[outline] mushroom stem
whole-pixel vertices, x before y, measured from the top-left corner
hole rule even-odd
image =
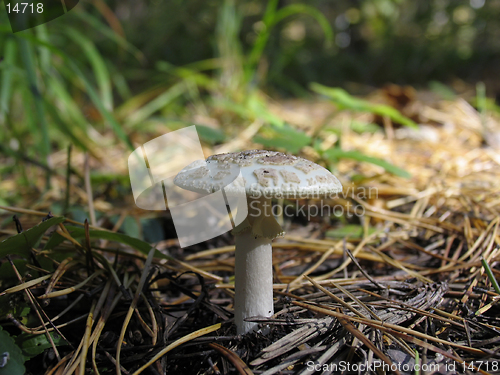
[[[257,323],[247,322],[244,319],[255,316],[268,317],[274,314],[273,299],[272,239],[282,234],[281,228],[272,215],[271,199],[261,198],[249,198],[247,222],[249,230],[244,230],[235,235],[235,321],[238,334],[245,334],[256,328]],[[262,232],[262,228],[268,228]],[[271,227],[273,231],[268,231]]]
[[[251,231],[247,231],[235,237],[236,248],[235,261],[235,322],[237,329],[237,334],[245,334],[256,328],[257,323],[247,322],[244,320],[249,317],[258,316],[268,317],[272,315],[274,311],[273,304],[273,286],[272,250],[271,239],[263,238],[255,238]]]

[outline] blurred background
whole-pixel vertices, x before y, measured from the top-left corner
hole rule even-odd
[[[260,60],[251,62],[261,64],[256,83],[269,85],[284,95],[297,94],[313,80],[329,85],[345,85],[347,81],[376,86],[389,82],[425,86],[432,80],[450,82],[457,78],[469,81],[494,79],[499,68],[500,30],[499,24],[500,2],[479,0],[461,1],[434,0],[428,1],[389,0],[345,1],[312,0],[308,1],[186,1],[155,1],[145,2],[133,1],[107,2],[110,9],[118,19],[128,40],[143,52],[151,68],[161,59],[176,65],[182,65],[229,54],[247,55],[253,52],[261,34],[266,32],[267,43],[262,48]],[[270,20],[265,18],[267,6],[276,7]]]

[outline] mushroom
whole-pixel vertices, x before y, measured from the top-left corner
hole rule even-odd
[[[342,191],[342,186],[337,178],[326,169],[308,160],[274,151],[251,150],[237,153],[229,153],[210,156],[203,165],[191,165],[183,169],[173,180],[176,185],[187,190],[210,193],[223,189],[225,194],[245,198],[248,205],[248,214],[244,217],[238,212],[235,222],[239,224],[231,231],[235,237],[235,291],[234,314],[238,334],[244,334],[256,329],[257,323],[245,321],[248,318],[257,316],[269,317],[274,313],[273,298],[272,240],[284,234],[283,230],[273,216],[271,198],[320,198]]]

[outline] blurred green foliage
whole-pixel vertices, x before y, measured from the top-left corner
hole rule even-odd
[[[193,113],[216,117],[221,129],[204,128],[201,135],[205,142],[213,145],[235,137],[244,128],[257,121],[264,125],[255,139],[265,146],[279,148],[286,144],[289,151],[296,152],[312,141],[303,135],[298,135],[269,109],[266,93],[276,96],[308,96],[314,91],[328,97],[340,107],[384,115],[408,127],[415,125],[391,107],[374,105],[351,96],[343,89],[349,81],[375,86],[386,82],[409,83],[425,86],[428,82],[448,95],[453,92],[440,83],[457,77],[473,81],[484,79],[486,86],[480,108],[496,108],[494,102],[485,95],[500,92],[500,57],[497,52],[500,46],[500,0],[431,0],[427,1],[383,0],[334,1],[326,0],[252,0],[184,1],[94,0],[81,3],[65,16],[30,30],[12,34],[4,10],[0,11],[0,151],[11,157],[12,163],[1,166],[2,177],[14,172],[22,184],[31,184],[25,162],[45,170],[47,186],[54,171],[48,155],[55,149],[64,149],[70,143],[99,159],[103,150],[114,140],[101,136],[112,131],[116,140],[131,149],[134,134],[176,129],[193,123]],[[342,155],[370,162],[374,160],[356,155]]]
[[[120,19],[129,41],[142,50],[151,65],[157,58],[181,65],[214,57],[214,49],[222,47],[215,38],[222,25],[224,33],[239,40],[239,52],[250,55],[263,37],[263,33],[269,32],[263,54],[258,78],[284,92],[295,92],[314,80],[330,86],[344,84],[347,80],[377,85],[389,82],[425,85],[431,79],[443,81],[456,77],[473,80],[484,79],[499,69],[500,59],[497,52],[500,45],[500,0],[435,0],[423,1],[401,0],[373,0],[339,1],[323,0],[279,1],[276,13],[291,6],[309,6],[325,17],[333,32],[333,43],[326,43],[325,33],[326,27],[308,13],[298,13],[277,22],[269,22],[269,2],[260,0],[244,0],[236,2],[235,9],[223,16],[231,18],[232,24],[221,25],[223,1],[159,1],[115,0],[107,3]]]

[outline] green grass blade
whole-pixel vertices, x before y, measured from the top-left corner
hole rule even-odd
[[[46,48],[56,55],[60,57],[69,69],[73,71],[77,78],[81,80],[82,86],[88,95],[94,105],[111,127],[116,135],[123,143],[127,145],[130,150],[135,150],[131,142],[119,123],[115,119],[110,111],[105,108],[102,103],[99,96],[91,83],[75,62],[66,54],[58,48],[27,33],[18,33],[19,38],[23,39],[27,42],[40,47]],[[0,26],[0,32],[3,30]]]
[[[99,52],[92,41],[86,37],[80,32],[72,28],[68,28],[66,31],[66,35],[72,39],[75,43],[79,45],[92,66],[93,71],[99,88],[100,98],[106,110],[111,111],[113,107],[113,100],[110,76],[105,63]]]
[[[258,135],[253,138],[253,142],[259,143],[268,148],[277,148],[284,149],[292,154],[296,154],[304,147],[310,144],[312,140],[311,137],[301,131],[295,129],[288,125],[284,125],[283,127],[278,127],[274,126],[264,130],[266,136]]]
[[[38,51],[39,61],[39,66],[41,71],[48,72],[52,69],[52,63],[50,51],[44,48],[40,48]],[[34,29],[39,40],[46,41],[44,42],[50,43],[50,39],[46,24],[42,24]]]
[[[326,46],[333,44],[334,32],[327,18],[316,8],[303,4],[292,4],[277,10],[278,2],[277,0],[272,0],[268,2],[263,19],[264,26],[259,33],[248,57],[245,69],[245,74],[248,83],[254,72],[256,64],[257,65],[261,58],[270,36],[272,28],[279,22],[292,15],[299,14],[309,15],[317,21],[325,35]]]
[[[48,132],[48,125],[46,121],[41,93],[38,86],[37,80],[35,59],[32,47],[25,39],[21,38],[18,39],[21,58],[25,67],[27,78],[31,92],[36,114],[36,121],[38,122],[41,135],[41,140],[39,146],[43,159],[48,160],[50,149],[50,142]],[[50,188],[50,173],[46,172],[46,188]]]
[[[367,112],[382,116],[387,116],[393,121],[412,128],[419,129],[416,123],[410,119],[404,116],[396,109],[388,105],[376,104],[371,103],[368,101],[351,96],[348,92],[340,88],[336,88],[324,86],[317,83],[312,83],[310,86],[312,90],[319,94],[326,96],[331,100],[341,109],[347,109],[362,112]]]
[[[486,110],[486,87],[484,83],[485,82],[478,82],[476,85],[476,103],[478,111],[479,112],[480,112],[482,116]]]
[[[27,155],[22,152],[15,150],[13,150],[4,144],[0,143],[0,153],[3,153],[19,161],[25,161],[38,167],[52,174],[57,172],[51,168],[42,160],[31,158]],[[22,163],[19,167],[22,171],[24,166]],[[20,176],[25,177],[23,171]],[[26,185],[30,185],[28,181],[26,181]]]
[[[415,369],[414,374],[416,375],[420,375],[420,370],[421,366],[420,361],[419,354],[418,350],[415,349],[415,363],[414,367]]]
[[[405,170],[395,166],[381,159],[369,156],[355,150],[349,151],[344,151],[338,148],[331,148],[333,149],[326,150],[323,154],[323,156],[330,160],[335,162],[342,158],[346,158],[358,161],[371,163],[372,164],[377,165],[383,168],[388,172],[400,177],[406,178],[410,178],[411,174]]]
[[[339,239],[344,238],[356,239],[361,238],[364,236],[368,236],[376,232],[376,228],[369,227],[367,233],[364,233],[364,229],[362,225],[351,224],[347,224],[337,228],[327,230],[325,236],[329,238]]]
[[[121,71],[117,70],[112,72],[111,78],[115,88],[119,96],[121,97],[122,101],[124,101],[132,97],[132,93],[130,89],[126,79],[124,75]]]
[[[149,117],[154,113],[163,108],[180,96],[186,92],[187,87],[184,82],[179,82],[166,90],[155,98],[131,114],[125,121],[125,127],[128,129],[134,128]]]
[[[311,6],[304,4],[292,4],[282,8],[278,11],[277,11],[274,19],[274,23],[278,23],[285,18],[295,14],[302,14],[309,15],[317,21],[321,28],[325,36],[325,41],[327,45],[332,45],[334,38],[334,33],[332,28],[328,20],[321,11]]]
[[[496,292],[496,293],[500,294],[500,288],[495,276],[494,275],[486,260],[483,258],[481,258],[481,262],[491,283]]]
[[[75,12],[70,13],[86,22],[95,30],[99,30],[99,33],[113,41],[119,46],[125,50],[133,55],[136,59],[142,63],[146,63],[146,58],[142,51],[130,43],[124,38],[118,34],[111,28],[100,20],[88,12]]]
[[[221,87],[232,93],[236,92],[242,89],[246,83],[243,69],[242,54],[242,46],[239,38],[239,34],[241,30],[241,23],[242,19],[241,14],[237,11],[236,0],[224,0],[221,7],[219,7],[218,21],[216,27],[216,34],[217,52],[221,59],[222,63],[220,67],[219,74]]]
[[[202,140],[212,145],[222,143],[226,140],[226,136],[225,135],[221,130],[202,125],[196,125],[196,130],[201,140]]]
[[[48,89],[51,96],[51,100],[53,100],[60,104],[60,109],[58,109],[61,113],[61,117],[65,117],[67,121],[71,121],[73,125],[77,126],[86,132],[88,126],[88,122],[82,112],[80,108],[68,92],[64,86],[64,84],[58,76],[51,75],[45,78],[48,83]]]
[[[63,120],[58,112],[58,109],[48,100],[44,100],[46,109],[52,120],[52,124],[56,126],[60,132],[66,136],[74,145],[85,151],[90,150],[87,144],[92,141],[87,137],[85,133],[81,132],[78,127],[73,127],[73,124],[67,122]],[[97,155],[93,155],[94,157]]]
[[[254,118],[258,118],[274,126],[279,127],[283,127],[284,123],[283,119],[270,111],[268,107],[268,103],[264,100],[262,98],[259,91],[255,90],[248,94],[247,101],[246,105],[253,114]]]
[[[476,101],[477,109],[480,114],[481,122],[483,126],[484,127],[485,127],[486,121],[486,109],[487,105],[486,88],[484,82],[478,82],[476,85]]]
[[[91,239],[100,239],[122,243],[132,247],[147,255],[151,249],[151,245],[144,241],[121,233],[99,230],[89,229],[89,235]],[[85,238],[85,229],[80,227],[72,226],[65,226],[73,238],[78,239]],[[44,249],[52,249],[66,239],[61,236],[55,231],[46,245]],[[155,256],[166,259],[174,259],[156,250]]]
[[[244,119],[252,122],[256,119],[259,119],[266,123],[270,124],[277,127],[284,127],[284,121],[279,117],[275,115],[268,110],[267,105],[263,100],[259,98],[257,92],[249,93],[246,102],[241,104],[227,98],[213,98],[213,105],[227,111],[234,113]]]
[[[61,223],[65,220],[64,217],[54,217],[44,221],[37,225],[25,231],[10,237],[0,243],[0,258],[4,258],[5,256],[17,254],[27,258],[30,256],[31,249],[39,242],[45,232],[52,226]]]
[[[201,87],[211,90],[216,90],[219,88],[217,82],[212,78],[206,74],[201,73],[195,69],[183,66],[182,67],[178,67],[164,61],[161,61],[156,64],[156,68],[161,71],[174,75],[185,81],[189,81]]]
[[[126,134],[121,126],[116,120],[111,112],[106,109],[100,101],[100,99],[97,93],[94,89],[90,81],[88,81],[83,73],[73,61],[68,58],[67,62],[80,79],[82,79],[88,95],[93,103],[104,118],[111,126],[114,132],[122,142],[128,146],[130,150],[134,150],[134,147]]]
[[[11,98],[12,86],[13,70],[15,64],[17,47],[15,41],[12,37],[8,37],[5,43],[4,54],[3,53],[4,59],[2,63],[2,70],[0,86],[0,121],[2,124],[5,120],[5,117],[9,110],[9,103]]]
[[[251,51],[248,57],[247,62],[245,68],[245,73],[247,82],[249,82],[254,72],[255,67],[260,60],[266,45],[270,36],[271,29],[274,23],[274,20],[278,4],[278,0],[270,0],[267,4],[266,10],[262,20],[264,27],[258,34]]]

